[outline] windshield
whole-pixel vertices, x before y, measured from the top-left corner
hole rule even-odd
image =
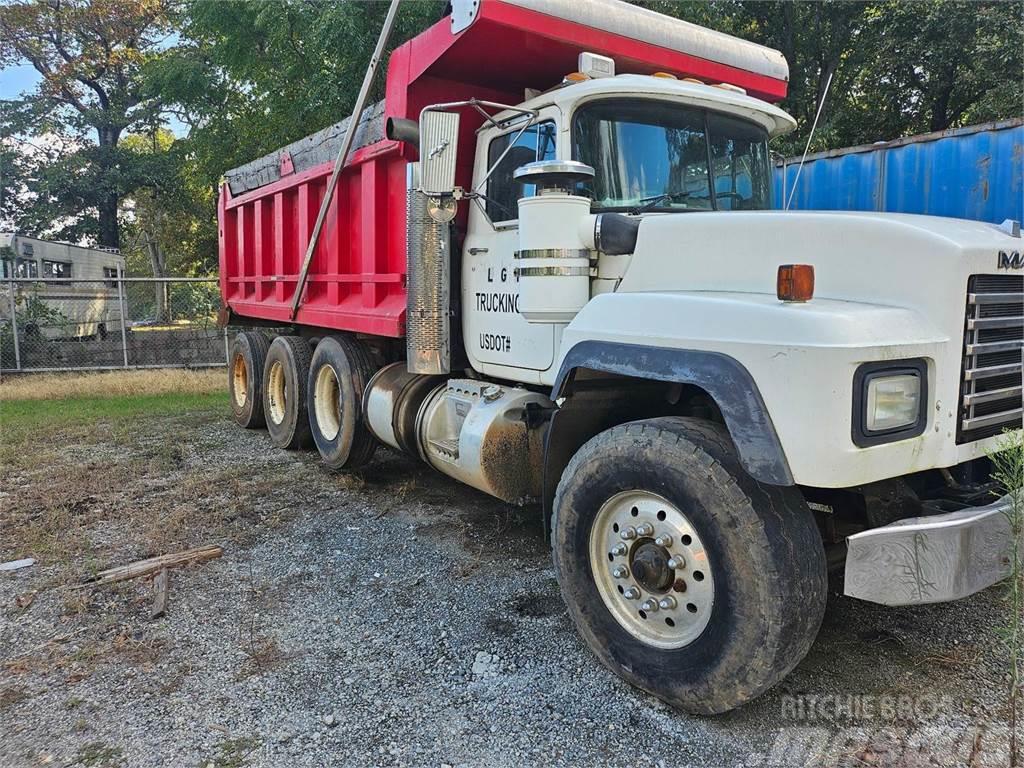
[[[596,175],[590,187],[595,210],[632,210],[642,207],[648,210],[756,210],[770,208],[770,172],[766,131],[753,123],[722,114],[671,103],[633,99],[627,100],[604,100],[580,107],[573,124],[573,157],[595,168]]]

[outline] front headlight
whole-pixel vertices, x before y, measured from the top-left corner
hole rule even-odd
[[[926,425],[927,401],[927,366],[924,360],[903,360],[864,364],[857,369],[854,380],[853,442],[862,447],[914,437],[923,433]]]
[[[880,432],[909,426],[917,422],[920,406],[921,378],[916,374],[902,374],[890,375],[880,374],[868,379],[865,424],[867,432]]]

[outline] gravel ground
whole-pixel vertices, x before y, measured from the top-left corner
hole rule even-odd
[[[92,466],[93,487],[64,486],[62,469],[8,471],[0,482],[0,561],[23,552],[4,543],[5,503],[17,508],[45,491],[85,517],[60,535],[85,537],[101,568],[186,545],[222,543],[223,558],[172,572],[168,614],[151,621],[152,583],[143,579],[91,591],[73,589],[83,563],[41,563],[0,577],[0,766],[529,766],[542,765],[687,766],[1006,766],[1006,661],[994,629],[1005,621],[998,589],[949,605],[895,610],[832,595],[823,630],[808,659],[778,688],[739,711],[715,718],[695,718],[672,710],[605,671],[580,642],[562,605],[537,510],[512,508],[384,451],[361,476],[330,474],[310,454],[275,452],[262,432],[246,432],[210,414],[150,420],[124,433],[92,431],[81,446],[62,435],[64,461]],[[120,466],[116,482],[104,479],[103,466]]]

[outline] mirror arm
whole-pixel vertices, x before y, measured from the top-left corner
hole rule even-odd
[[[480,114],[493,127],[499,130],[510,121],[519,117],[526,117],[525,121],[513,139],[495,162],[488,169],[486,173],[473,190],[463,192],[461,196],[471,199],[480,192],[497,167],[529,128],[534,125],[539,116],[539,111],[485,100],[473,98],[463,101],[433,104],[425,107],[420,111],[420,123],[424,114],[429,112],[454,110],[465,107],[471,107]],[[507,120],[498,123],[486,109],[498,111],[509,111],[515,114]]]

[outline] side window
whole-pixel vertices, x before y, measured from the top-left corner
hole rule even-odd
[[[2,271],[2,277],[5,278],[14,277],[12,260],[9,258],[2,258],[0,261],[0,271]]]
[[[756,210],[770,207],[769,160],[766,136],[759,130],[745,121],[709,112],[708,119],[714,188],[718,210]]]
[[[518,167],[530,162],[555,158],[556,132],[554,121],[545,121],[529,128],[522,134],[494,170],[488,180],[486,210],[488,217],[493,221],[505,221],[518,219],[517,202],[520,197],[533,196],[536,192],[535,185],[520,184],[514,181],[513,174]],[[493,139],[488,146],[488,168],[492,167],[519,134],[519,129],[514,129],[508,133]]]
[[[116,267],[103,267],[103,273],[105,285],[111,288],[117,288],[117,281],[118,271]]]
[[[15,262],[15,272],[14,276],[18,278],[28,278],[33,279],[38,278],[38,263],[33,259],[17,258]]]
[[[44,279],[51,278],[72,278],[72,263],[47,260],[43,259],[42,263],[43,275]]]

